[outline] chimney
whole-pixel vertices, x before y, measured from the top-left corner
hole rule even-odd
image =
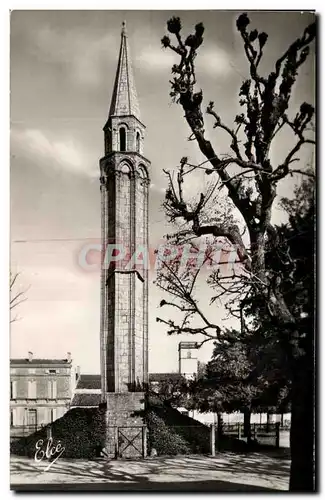
[[[80,366],[77,366],[76,369],[76,381],[77,383],[80,377]]]
[[[32,362],[33,358],[33,352],[29,351],[28,354],[28,361],[31,362]]]
[[[71,358],[71,352],[67,352],[67,362],[70,363],[71,363],[72,359]]]

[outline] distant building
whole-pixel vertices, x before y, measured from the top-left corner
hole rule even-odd
[[[101,375],[91,374],[80,375],[78,367],[77,369],[76,378],[76,383],[70,408],[97,408],[101,401]],[[149,385],[152,391],[159,390],[159,384],[165,382],[176,383],[181,382],[184,377],[181,373],[173,372],[167,373],[149,373]],[[211,412],[207,413],[201,413],[196,410],[189,410],[183,407],[178,407],[177,410],[181,413],[189,416],[207,425],[217,422],[217,415]],[[235,412],[230,414],[222,413],[224,424],[243,423],[243,413]],[[266,423],[267,419],[267,414],[251,414],[251,423]],[[270,422],[280,421],[280,416],[272,415],[270,418]],[[284,420],[290,421],[290,414],[284,416]],[[187,372],[188,378],[192,378],[191,371]],[[190,365],[184,365],[186,369]],[[186,357],[185,359],[196,359]]]
[[[178,347],[179,359],[179,373],[183,376],[188,379],[192,379],[196,377],[198,372],[198,358],[197,351],[199,348],[199,344],[196,342],[180,342]]]
[[[101,375],[88,375],[90,374],[81,375],[77,374],[76,386],[70,408],[85,408],[98,407],[101,401]]]
[[[150,388],[154,391],[159,388],[159,384],[163,382],[167,382],[168,381],[172,383],[176,383],[181,381],[183,377],[179,373],[175,372],[170,372],[172,373],[149,373],[149,384]]]
[[[69,408],[72,395],[72,374],[71,370],[72,362],[70,353],[68,353],[66,359],[33,359],[33,352],[28,352],[28,358],[14,359],[10,359],[10,424],[12,436],[17,436],[30,434],[42,426],[46,425],[63,416]]]
[[[70,408],[85,408],[98,407],[101,402],[101,376],[96,374],[85,374],[81,375],[77,372],[76,379],[76,384]],[[176,382],[181,380],[182,376],[176,372],[171,373],[149,373],[149,382],[150,386],[153,390],[158,387],[160,382],[167,381]]]

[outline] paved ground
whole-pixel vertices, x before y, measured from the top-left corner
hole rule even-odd
[[[224,453],[213,457],[195,456],[167,458],[159,457],[142,460],[99,461],[69,460],[62,457],[45,472],[48,462],[42,462],[38,463],[31,459],[20,457],[11,457],[11,489],[35,490],[41,488],[45,490],[51,489],[70,490],[108,490],[195,491],[265,491],[288,490],[290,460],[276,453],[266,455],[261,453],[242,454]]]
[[[285,448],[290,448],[290,432],[288,431],[280,431],[280,447]]]

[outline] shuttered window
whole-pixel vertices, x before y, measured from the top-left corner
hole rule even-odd
[[[53,380],[52,380],[48,382],[48,397],[51,399],[55,399],[57,396],[57,382]]]

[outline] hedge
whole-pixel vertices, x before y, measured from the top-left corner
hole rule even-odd
[[[151,410],[146,416],[148,429],[148,440],[149,454],[154,448],[158,455],[168,455],[191,454],[191,449],[189,443],[172,429],[166,425],[164,421]]]
[[[48,431],[51,426],[54,446],[60,441],[65,448],[64,454],[65,458],[86,458],[91,459],[97,457],[105,446],[105,409],[101,408],[75,408],[68,411],[62,418],[34,433],[11,443],[11,453],[25,456],[34,457],[36,450],[36,442],[41,439],[47,442]],[[195,453],[210,454],[210,428],[203,424],[179,412],[171,407],[151,399],[146,401],[146,408],[141,414],[148,429],[148,454],[154,448],[158,455],[181,455]],[[246,443],[232,438],[224,437],[219,444],[219,450],[246,451],[247,447]]]
[[[149,403],[145,420],[148,426],[149,436],[149,451],[154,447],[159,455],[169,455],[196,453],[208,454],[210,450],[210,429],[205,425],[185,415],[183,415],[171,407],[163,405],[150,405]]]
[[[56,445],[60,440],[65,449],[64,456],[68,458],[93,458],[99,455],[100,451],[104,447],[105,437],[105,414],[102,409],[92,408],[76,408],[70,410],[61,418],[51,424],[44,427],[40,430],[26,437],[20,439],[11,443],[11,453],[18,455],[22,455],[31,457],[35,456],[37,441],[41,439],[47,440],[49,427],[52,427],[51,431],[53,438],[53,445]]]

